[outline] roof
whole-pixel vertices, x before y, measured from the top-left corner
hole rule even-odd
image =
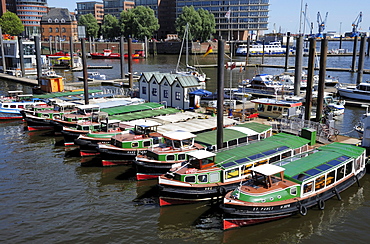
[[[164,78],[165,79],[167,80],[170,85],[172,85],[175,80],[176,80],[177,76],[178,75],[172,74],[166,74],[165,76],[162,80],[162,82]]]
[[[72,15],[68,9],[69,8],[50,8],[49,12],[41,18],[41,22],[48,22],[49,19],[51,19],[53,23],[55,23],[55,19],[58,19],[59,22],[57,23],[62,23],[60,22],[63,18],[65,21],[65,22],[69,22],[76,21],[76,19],[74,15]]]
[[[335,142],[331,144],[326,145],[319,148],[313,153],[307,156],[291,162],[282,166],[285,168],[285,176],[292,179],[296,181],[302,181],[308,178],[312,177],[337,165],[351,158],[356,158],[360,156],[365,150],[364,148],[358,147],[352,145]]]
[[[247,123],[239,124],[234,127],[244,127],[260,133],[267,131],[271,129],[272,129],[272,127],[271,125],[267,125],[255,122],[249,122]]]
[[[256,103],[270,105],[280,106],[289,107],[295,107],[304,105],[301,103],[303,102],[295,101],[279,100],[268,98],[261,98],[257,99],[251,100],[251,102]]]
[[[155,79],[157,83],[160,83],[165,75],[167,74],[164,73],[154,73],[152,77],[151,76],[151,80],[153,77]]]
[[[171,132],[165,133],[164,132],[163,137],[173,140],[183,140],[192,138],[196,137],[196,135],[186,131],[173,131],[175,132]]]
[[[155,73],[159,73],[159,71],[154,71],[156,72],[142,72],[142,77],[144,77],[147,82],[148,82]]]
[[[196,150],[194,151],[193,151],[189,153],[188,154],[188,155],[198,159],[202,159],[215,156],[216,154],[212,152],[204,150]]]
[[[110,116],[113,118],[118,119],[122,121],[129,121],[138,120],[142,119],[156,117],[154,116],[166,115],[166,117],[171,115],[172,113],[175,116],[181,112],[180,110],[173,108],[165,108],[161,109],[153,109],[155,110],[150,109],[143,111],[145,110],[134,112],[119,114]],[[158,121],[159,123],[161,122],[159,121]]]
[[[34,95],[35,98],[40,98],[44,99],[60,97],[65,97],[79,95],[84,94],[84,91],[75,91],[73,92],[60,92],[50,93],[39,95]],[[98,93],[103,91],[101,90],[93,89],[95,90],[88,89],[88,93]]]
[[[276,174],[285,170],[284,168],[276,165],[270,164],[264,164],[252,168],[251,170],[255,171],[256,172],[264,175],[269,176]]]
[[[120,106],[114,107],[102,108],[102,111],[108,113],[108,115],[113,115],[122,114],[140,111],[149,110],[164,107],[164,105],[163,104],[153,103],[141,103],[143,104],[127,105]]]
[[[245,145],[223,151],[217,152],[216,163],[222,168],[227,168],[250,161],[254,161],[269,157],[273,154],[291,149],[295,149],[307,144],[309,140],[293,135],[283,133],[279,133],[265,139]]]
[[[177,76],[177,78],[178,82],[182,85],[181,86],[185,88],[186,87],[192,87],[199,86],[199,83],[196,77],[192,76]]]

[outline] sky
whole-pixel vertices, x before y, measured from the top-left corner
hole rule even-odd
[[[305,11],[305,6],[307,3],[307,18],[309,23],[313,22],[313,33],[317,33],[318,29],[317,16],[319,11],[321,16],[322,21],[324,21],[326,13],[328,12],[327,20],[325,24],[326,27],[324,32],[329,31],[335,31],[338,33],[350,32],[352,29],[352,24],[356,19],[362,10],[362,21],[358,26],[359,31],[368,32],[370,25],[370,7],[369,0],[270,0],[269,24],[267,33],[274,31],[272,30],[280,31],[283,33],[289,32],[294,33],[299,33],[300,27],[300,22],[301,4],[302,6],[302,11]],[[49,7],[62,7],[67,8],[72,12],[76,7],[76,2],[86,2],[82,0],[78,1],[69,0],[65,1],[57,0],[47,0]],[[302,23],[301,32],[305,27],[305,33],[309,33],[309,25],[303,27]],[[303,23],[304,18],[302,18]]]

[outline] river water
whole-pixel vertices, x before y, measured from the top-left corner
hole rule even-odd
[[[95,167],[82,167],[80,163],[97,160],[93,158],[81,158],[77,156],[75,148],[61,146],[62,137],[56,137],[44,132],[27,132],[22,121],[8,121],[0,123],[0,149],[2,153],[0,159],[0,219],[0,242],[5,243],[207,243],[347,243],[351,242],[368,243],[370,222],[370,179],[368,173],[361,181],[361,186],[354,185],[341,194],[342,201],[334,198],[326,202],[325,210],[309,209],[307,216],[296,216],[269,223],[226,231],[220,229],[220,215],[213,207],[204,203],[160,208],[153,188],[155,181],[138,182],[134,180],[134,173],[129,166],[107,168]],[[170,72],[176,68],[177,56],[157,56],[134,62],[133,68],[135,72],[152,71]],[[366,109],[346,107],[345,115],[336,121],[336,126],[341,133],[357,137],[352,128]],[[231,82],[233,87],[241,79],[250,78],[257,73],[279,74],[282,70],[265,68],[260,70],[251,69],[241,72],[237,69],[231,71],[225,70],[225,87]],[[114,65],[112,70],[100,70],[108,79],[119,78],[119,64],[117,60],[89,60],[89,65]],[[4,95],[9,90],[23,90],[26,94],[31,89],[16,83],[0,81],[0,94]],[[350,67],[351,57],[328,57],[328,67]],[[215,91],[216,86],[217,72],[216,68],[207,68],[202,70],[211,78],[206,85],[208,90]],[[339,77],[341,82],[355,83],[357,75],[343,72],[326,73]],[[198,57],[199,63],[216,64],[217,55],[209,55],[205,58]],[[70,81],[75,81],[82,74],[60,71]],[[264,58],[265,63],[284,64],[284,58]],[[365,59],[365,69],[370,69],[369,58]],[[260,63],[261,58],[251,58],[250,62]],[[233,61],[243,61],[244,57],[239,57]],[[364,75],[364,80],[370,80],[369,75]],[[290,58],[290,62],[294,65],[294,58]]]

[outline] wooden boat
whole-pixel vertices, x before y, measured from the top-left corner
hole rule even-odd
[[[134,126],[134,129],[128,133],[112,136],[109,143],[98,143],[97,149],[99,153],[102,160],[102,166],[112,166],[125,164],[130,163],[140,154],[145,154],[149,148],[156,146],[163,142],[163,138],[161,134],[157,132],[157,128],[161,123],[150,121],[146,121],[148,122],[141,123]]]
[[[189,132],[183,131],[174,131],[176,132],[163,133],[164,143],[159,145],[155,147],[148,148],[145,155],[140,155],[136,156],[134,163],[136,168],[136,180],[142,180],[155,179],[159,176],[166,173],[172,168],[180,166],[185,162],[186,158],[186,154],[199,149],[204,149],[204,147],[199,144],[194,142],[196,135]]]
[[[26,110],[22,111],[23,119],[25,120],[28,131],[41,130],[54,130],[54,126],[52,123],[53,120],[62,118],[64,114],[69,114],[77,112],[76,104],[68,102],[64,102],[62,103],[55,103],[54,105],[40,106],[35,106],[30,110]]]
[[[310,150],[311,148],[308,144],[309,140],[289,134],[281,133],[262,140],[214,153],[202,150],[191,152],[188,155],[188,160],[186,164],[172,169],[167,173],[159,177],[160,201],[160,206],[179,204],[192,203],[202,201],[216,200],[222,197],[229,191],[234,189],[243,181],[250,177],[252,168],[258,165],[272,163],[287,157]]]
[[[355,183],[359,185],[359,181],[365,174],[366,170],[365,166],[367,158],[365,148],[335,142],[321,147],[311,152],[307,152],[275,163],[262,165],[251,168],[252,177],[233,191],[227,193],[221,207],[223,211],[223,229],[226,230],[232,228],[261,223],[278,219],[293,215],[299,213],[303,216],[307,214],[308,208],[317,207],[322,210],[325,208],[325,201],[335,196],[340,200],[340,193]]]
[[[116,134],[121,134],[125,130],[120,127],[120,120],[109,120],[106,116],[106,118],[101,120],[95,121],[97,120],[91,121],[78,121],[76,127],[68,127],[64,126],[61,132],[64,138],[64,146],[70,145],[74,145],[77,138],[81,135],[85,135],[89,133],[98,133],[101,135],[107,134],[108,135],[113,136]]]

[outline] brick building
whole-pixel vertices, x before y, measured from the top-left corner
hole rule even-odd
[[[69,12],[68,8],[51,8],[48,14],[43,16],[41,20],[41,40],[47,41],[48,40],[67,41],[72,36],[74,41],[78,41],[78,37],[77,22],[76,18],[74,14]]]

